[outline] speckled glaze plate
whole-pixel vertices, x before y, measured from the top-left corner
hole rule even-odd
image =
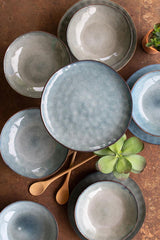
[[[47,208],[40,204],[34,202],[28,201],[18,201],[9,205],[1,211],[0,216],[0,240],[52,240],[56,240],[58,235],[58,227],[56,221],[54,217],[49,211]]]
[[[110,66],[117,71],[126,65],[133,55],[135,51],[137,39],[136,34],[136,30],[133,22],[131,17],[126,10],[116,3],[108,0],[83,0],[79,1],[68,9],[60,21],[58,27],[58,37],[67,45],[73,45],[76,41],[81,45],[80,52],[83,47],[83,41],[81,41],[84,36],[84,31],[86,36],[88,33],[99,36],[101,33],[101,39],[103,36],[103,41],[106,42],[102,48],[105,50],[101,53],[101,46],[97,46],[96,50],[100,49],[100,52],[98,54],[99,57],[93,54],[95,48],[90,46],[95,44],[87,44],[88,47],[84,50],[83,55],[86,55],[87,50],[92,49],[89,55],[78,58],[79,60],[90,59],[97,60],[105,63]],[[90,12],[86,18],[87,11],[78,21],[78,25],[75,27],[75,31],[71,37],[71,41],[74,43],[67,42],[67,33],[68,27],[73,16],[75,14],[81,9],[90,6],[96,5],[94,6],[98,5],[95,14],[95,21],[92,26],[90,30],[86,30],[86,25],[91,23],[88,19],[92,18]],[[77,61],[75,51],[80,46],[76,45],[74,51],[69,50],[72,56],[73,61]],[[103,48],[108,44],[109,40],[113,44],[108,48]],[[97,15],[98,7],[103,8],[104,5],[104,9],[100,9],[98,17]],[[100,40],[94,43],[97,45],[100,45],[101,41]],[[102,16],[106,9],[107,10],[105,15],[106,19]],[[98,22],[99,26],[96,31],[96,24]],[[100,28],[104,28],[100,34],[99,30]],[[112,30],[112,31],[107,33],[107,28]],[[79,38],[78,35],[82,30],[82,34]],[[117,49],[117,45],[121,45],[121,47]],[[111,36],[118,33],[118,36]],[[115,39],[118,39],[119,36],[118,44]],[[77,33],[76,29],[80,29]],[[106,24],[108,24],[107,27],[106,29]],[[116,27],[118,29],[115,31]],[[73,56],[72,52],[75,54]],[[74,39],[77,34],[77,37]]]
[[[76,225],[74,215],[75,209],[75,205],[80,194],[89,186],[94,183],[102,181],[111,181],[120,183],[130,191],[131,191],[135,198],[137,203],[138,212],[138,216],[136,225],[134,229],[131,233],[125,240],[131,240],[137,234],[141,227],[144,221],[145,217],[145,202],[141,191],[137,184],[130,178],[126,180],[122,181],[117,179],[111,174],[103,174],[99,172],[96,172],[89,175],[79,182],[73,190],[70,196],[68,204],[68,217],[71,225],[75,231],[78,236],[83,240],[87,240],[79,231]]]
[[[68,148],[78,151],[94,151],[103,148],[112,144],[123,135],[127,128],[131,117],[132,107],[132,101],[130,92],[128,86],[121,76],[108,66],[102,63],[95,61],[79,61],[63,68],[57,72],[51,77],[46,86],[42,95],[41,106],[41,110],[42,118],[47,129],[52,136],[59,142]]]
[[[154,136],[145,132],[141,129],[140,128],[132,119],[128,128],[133,134],[142,140],[149,143],[154,144],[160,145],[160,137],[156,136]],[[130,76],[128,80],[127,79],[127,83],[129,86],[131,90],[133,86],[137,80],[145,74],[146,74],[152,71],[160,70],[160,64],[152,64],[154,65],[149,65],[144,67],[140,69]]]
[[[12,170],[21,175],[26,177],[33,178],[40,178],[45,177],[50,175],[56,171],[61,167],[65,160],[68,152],[68,149],[63,146],[55,141],[49,134],[43,124],[40,113],[40,109],[34,108],[32,109],[27,109],[19,112],[14,115],[7,121],[2,130],[0,138],[0,149],[2,157],[4,161]]]

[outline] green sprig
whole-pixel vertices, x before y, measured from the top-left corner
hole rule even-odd
[[[149,42],[145,45],[148,47],[152,47],[159,51],[160,51],[160,23],[154,25],[154,29],[151,34],[149,40]]]

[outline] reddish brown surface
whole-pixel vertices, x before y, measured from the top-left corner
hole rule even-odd
[[[58,23],[65,11],[77,0],[0,0],[0,87],[0,131],[9,117],[18,111],[30,107],[40,106],[40,100],[23,97],[10,88],[4,77],[3,70],[3,60],[4,54],[8,46],[15,38],[24,33],[35,30],[41,30],[56,34]],[[7,167],[4,163],[0,158],[0,210],[12,202],[19,200],[31,200],[45,205],[56,217],[59,227],[59,235],[58,240],[79,240],[69,224],[67,217],[67,207],[58,205],[55,201],[55,193],[62,183],[62,178],[53,183],[42,196],[36,197],[31,196],[28,192],[28,186],[34,181],[23,177],[19,176]],[[143,174],[131,176],[139,185],[143,193],[146,202],[147,212],[145,221],[140,231],[134,239],[137,240],[160,240],[160,191],[160,146],[145,143],[145,147],[142,154],[147,160],[147,166]],[[141,47],[141,40],[148,30],[153,27],[154,23],[158,22],[160,10],[159,0],[114,0],[126,9],[132,17],[136,25],[138,39],[137,48],[133,58],[119,73],[126,79],[137,70],[147,65],[151,64],[160,63],[159,55],[149,55],[144,52]],[[95,159],[91,162],[86,164],[73,172],[71,178],[70,190],[85,176],[95,170]],[[77,162],[78,162],[90,155],[86,153],[78,153]],[[66,163],[63,169],[67,168],[69,163]],[[128,136],[132,135],[128,130]]]

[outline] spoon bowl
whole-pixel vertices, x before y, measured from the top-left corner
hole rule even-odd
[[[71,169],[68,173],[64,182],[60,189],[58,191],[56,195],[56,199],[57,203],[61,204],[59,205],[64,205],[66,202],[67,204],[67,202],[69,198],[69,181],[71,173]],[[73,156],[71,160],[70,167],[72,167],[74,163],[77,153],[78,152],[74,152]]]
[[[38,196],[42,194],[47,188],[51,183],[60,177],[75,169],[79,167],[85,163],[96,157],[96,155],[94,155],[77,164],[66,170],[55,176],[54,176],[51,178],[47,180],[36,182],[32,184],[29,188],[29,190],[30,194],[34,196]]]

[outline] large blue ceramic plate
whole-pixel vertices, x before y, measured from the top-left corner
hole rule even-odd
[[[40,110],[35,108],[36,109],[27,109],[19,112],[14,115],[7,121],[2,130],[0,140],[0,148],[2,157],[4,161],[12,170],[21,175],[26,177],[33,178],[41,178],[50,175],[60,168],[64,162],[68,153],[68,149],[63,146],[55,141],[49,134],[43,124],[40,114]]]
[[[89,175],[79,182],[73,190],[70,196],[68,204],[68,217],[71,225],[75,231],[78,236],[83,240],[87,240],[86,239],[79,231],[76,225],[75,218],[74,213],[75,215],[75,205],[77,201],[78,198],[82,192],[83,191],[92,184],[102,181],[109,181],[114,182],[121,183],[124,188],[126,188],[133,194],[137,204],[137,214],[138,214],[137,218],[137,222],[135,227],[128,237],[124,239],[127,240],[131,240],[137,233],[140,229],[144,221],[145,217],[145,202],[141,191],[137,184],[130,178],[124,181],[119,180],[115,178],[112,174],[105,174],[98,172],[96,172]]]
[[[81,30],[83,29],[81,36],[78,38],[78,42],[81,46],[77,45],[76,48],[79,48],[80,52],[83,48],[83,43],[82,38],[89,33],[93,36],[97,35],[97,39],[93,37],[91,45],[87,44],[86,51],[84,49],[84,53],[91,48],[91,52],[94,54],[95,48],[90,46],[95,42],[96,47],[98,44],[97,50],[100,46],[101,39],[99,36],[104,37],[104,41],[108,43],[109,42],[108,37],[112,43],[109,49],[107,47],[105,50],[106,43],[103,47],[104,51],[99,57],[95,56],[90,59],[89,54],[87,58],[77,58],[80,60],[89,59],[98,60],[105,63],[110,66],[117,71],[126,65],[133,55],[135,51],[137,39],[136,34],[136,30],[133,22],[131,17],[126,10],[116,3],[109,0],[83,0],[79,1],[68,9],[64,15],[59,23],[58,28],[58,36],[66,45],[68,44],[67,39],[67,30],[73,15],[81,9],[90,5],[98,5],[103,8],[104,5],[104,11],[107,10],[106,16],[108,16],[108,19],[102,17],[100,19],[96,16],[95,16],[95,21],[91,27],[90,25],[90,30],[86,30],[86,26],[89,22],[88,19],[92,14],[89,13],[86,18],[87,12],[85,13],[83,17],[79,19],[78,24],[75,29],[75,32],[71,38],[73,41],[76,34],[76,29],[79,29],[78,33],[80,34]],[[115,35],[119,35],[121,40],[117,41],[118,37],[113,36],[108,32],[108,35],[104,36],[104,32],[107,32],[108,29],[112,29],[112,32],[115,32]],[[103,11],[101,9],[99,15],[103,15]],[[72,54],[74,62],[76,59]],[[95,15],[97,14],[98,9],[95,11]],[[99,27],[96,29],[97,22]],[[82,19],[86,19],[81,23]],[[103,29],[101,32],[98,30]],[[117,48],[117,45],[121,47]],[[115,30],[117,27],[117,32]],[[100,41],[97,41],[98,38]]]
[[[132,107],[132,101],[130,92],[128,86],[121,76],[108,66],[102,63],[95,61],[79,61],[63,68],[57,72],[51,77],[46,86],[42,95],[41,106],[41,112],[44,123],[50,134],[59,142],[70,149],[78,151],[94,151],[103,148],[112,144],[123,135],[127,128],[131,117]]]
[[[4,209],[2,211],[0,214],[0,240],[56,240],[58,235],[58,229],[56,221],[54,217],[43,205],[29,201],[18,201],[9,205]]]
[[[157,136],[153,136],[145,132],[141,129],[138,126],[132,119],[129,126],[129,129],[133,134],[139,138],[144,141],[152,144],[156,144],[159,145],[160,143],[160,137]],[[131,90],[133,86],[137,80],[145,74],[152,71],[160,70],[160,64],[152,64],[154,65],[149,65],[140,69],[137,71],[132,75],[131,75],[127,81],[128,86],[129,84],[129,86]]]

